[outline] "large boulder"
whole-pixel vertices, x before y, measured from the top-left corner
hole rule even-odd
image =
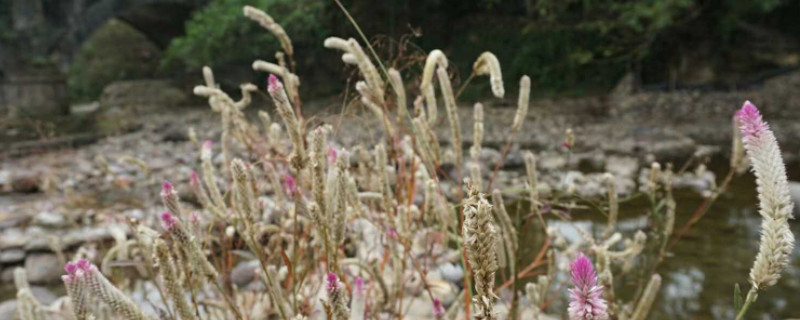
[[[29,282],[39,284],[60,282],[60,276],[64,273],[62,267],[63,267],[56,255],[48,253],[29,254],[25,261],[25,269],[27,273]]]
[[[133,108],[142,111],[153,111],[163,107],[171,107],[183,105],[187,102],[188,98],[187,94],[181,90],[173,86],[167,80],[131,80],[114,82],[105,87],[100,98],[100,104],[101,108]]]
[[[138,116],[170,109],[186,104],[189,98],[185,92],[173,86],[167,80],[133,80],[114,82],[105,87],[100,98],[100,111],[97,118],[97,126],[102,132],[111,133],[127,131],[139,125],[137,121]]]

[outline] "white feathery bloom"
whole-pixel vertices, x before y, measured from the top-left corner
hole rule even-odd
[[[785,166],[775,136],[755,106],[747,100],[737,114],[741,126],[741,130],[745,149],[752,166],[756,179],[759,203],[759,212],[763,219],[759,251],[750,273],[752,285],[761,289],[774,285],[789,262],[789,258],[794,246],[794,237],[789,227],[788,220],[791,216],[793,205],[789,192]]]
[[[286,54],[293,55],[293,48],[291,40],[281,25],[275,22],[273,18],[263,11],[251,6],[244,6],[243,10],[244,16],[245,16],[258,23],[273,34],[278,39]]]
[[[437,66],[442,68],[447,69],[448,65],[448,61],[446,57],[442,51],[438,49],[434,49],[427,56],[425,65],[423,70],[423,74],[420,86],[421,89],[424,93],[427,88],[432,85],[433,75],[437,68]]]
[[[492,91],[495,97],[500,98],[504,98],[504,88],[501,69],[499,61],[493,53],[487,51],[482,53],[473,65],[473,72],[477,75],[489,75]]]

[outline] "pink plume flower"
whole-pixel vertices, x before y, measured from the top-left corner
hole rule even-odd
[[[394,239],[395,239],[398,237],[398,233],[397,233],[396,229],[392,228],[393,227],[388,227],[386,232],[388,237]]]
[[[436,318],[440,318],[444,316],[445,312],[444,308],[440,300],[438,299],[434,299],[433,302],[433,307],[434,315]]]
[[[198,212],[197,211],[193,211],[190,215],[189,218],[190,222],[197,224],[199,224],[200,220],[200,216]]]
[[[362,278],[361,277],[357,277],[355,280],[355,282],[353,290],[354,291],[353,295],[363,295],[364,293],[364,283]]]
[[[203,147],[206,148],[211,148],[213,146],[213,142],[210,140],[206,140],[205,142],[204,140]]]
[[[88,271],[90,270],[92,265],[91,264],[88,260],[84,259],[80,259],[76,264],[76,266],[80,269],[84,271]]]
[[[200,184],[200,180],[198,175],[197,172],[193,171],[192,171],[190,175],[190,184],[193,185],[198,185]]]
[[[165,181],[162,185],[162,196],[171,194],[174,192],[174,188],[172,184],[168,181]]]
[[[283,86],[279,79],[274,74],[270,74],[268,78],[268,91],[271,93],[275,93],[283,89]]]
[[[608,320],[607,305],[606,301],[602,299],[603,288],[597,284],[597,276],[590,260],[580,252],[575,261],[570,264],[572,280],[575,287],[569,290],[570,300],[568,310],[570,320]]]
[[[78,266],[74,263],[67,263],[64,268],[68,275],[75,275],[76,271],[78,270]]]
[[[328,163],[331,164],[336,162],[338,158],[338,153],[336,149],[332,147],[329,147],[327,151],[328,153]]]
[[[331,272],[327,274],[327,285],[326,287],[329,293],[331,293],[340,289],[340,285],[338,277],[335,273]]]
[[[747,139],[758,136],[763,133],[769,130],[769,126],[764,122],[760,113],[756,107],[749,101],[746,101],[741,109],[736,114],[740,122],[741,126],[742,135],[744,139]]]
[[[170,230],[176,226],[178,222],[177,218],[171,213],[167,211],[161,214],[162,225],[165,229]]]
[[[294,195],[297,191],[297,184],[296,179],[292,176],[287,174],[284,179],[284,183],[286,191],[289,195]]]

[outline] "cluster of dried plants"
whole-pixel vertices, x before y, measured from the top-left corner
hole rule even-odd
[[[203,68],[204,85],[195,87],[194,94],[207,98],[212,110],[220,114],[222,130],[217,149],[210,141],[199,144],[200,167],[189,179],[189,187],[202,207],[196,210],[185,207],[171,183],[164,183],[161,195],[166,212],[151,220],[131,221],[131,239],[122,238],[103,260],[104,264],[122,258],[137,261],[137,278],[117,281],[79,254],[66,267],[64,280],[69,298],[61,309],[42,305],[33,298],[22,271],[16,273],[21,320],[47,319],[57,313],[76,319],[410,319],[409,314],[429,319],[553,319],[567,313],[570,319],[647,319],[662,283],[656,267],[667,255],[674,228],[676,204],[672,194],[673,166],[653,163],[641,194],[649,198],[648,227],[626,238],[618,229],[619,199],[613,175],[606,174],[607,202],[597,207],[607,218],[607,226],[597,236],[580,229],[581,241],[568,242],[558,229],[548,226],[547,210],[574,201],[560,194],[540,194],[536,155],[525,151],[526,179],[522,192],[491,189],[502,158],[491,175],[480,170],[484,105],[475,104],[472,145],[465,160],[456,100],[445,54],[439,50],[429,52],[419,79],[404,79],[399,69],[385,68],[367,42],[331,37],[323,45],[342,52],[341,61],[358,69],[359,79],[355,84],[361,104],[379,120],[384,132],[382,139],[344,149],[330,139],[334,129],[331,125],[311,127],[301,114],[300,77],[294,73],[294,51],[287,33],[267,13],[247,6],[243,14],[277,36],[283,49],[275,54],[276,62],[254,61],[252,69],[270,73],[267,91],[274,104],[274,114],[259,110],[256,122],[244,112],[258,86],[243,84],[238,102],[220,89],[210,68]],[[786,222],[791,211],[782,159],[774,138],[755,108],[747,103],[734,121],[742,126],[744,145],[735,134],[732,170],[739,172],[751,162],[757,177],[764,225],[763,239],[751,276],[752,288],[744,301],[736,300],[741,319],[760,289],[775,284],[786,264],[794,240]],[[499,60],[487,51],[476,60],[471,77],[488,76],[494,97],[506,95]],[[229,271],[242,256],[257,260],[259,289],[241,289],[230,282]],[[523,129],[529,108],[531,79],[524,75],[519,82],[518,112],[510,122],[509,138],[503,158],[516,133]],[[543,242],[534,261],[523,261],[520,241],[520,232],[541,233]],[[615,295],[615,282],[628,277],[643,279],[634,297],[625,300]],[[130,292],[157,291],[160,302],[146,309],[133,301]],[[440,123],[439,105],[451,130],[450,144],[441,143],[434,130]],[[576,139],[568,129],[564,144],[568,153]],[[569,306],[557,309],[552,302],[569,295]],[[512,192],[517,209],[510,213],[505,202]],[[451,281],[460,270],[465,272],[461,284]],[[419,87],[407,91],[406,83],[419,83]],[[456,167],[449,173],[441,168],[447,165]],[[420,93],[411,101],[407,92]],[[566,291],[567,279],[575,286]]]

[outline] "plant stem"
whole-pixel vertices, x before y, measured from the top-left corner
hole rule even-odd
[[[735,319],[738,320],[744,319],[744,316],[748,310],[749,306],[757,299],[757,287],[753,286],[749,291],[747,295],[746,299],[739,313]]]
[[[350,22],[354,27],[368,48],[381,69],[386,77],[389,78],[388,71],[383,64],[368,39],[363,32],[357,23],[347,10],[339,0],[334,0],[334,1],[344,13]],[[391,81],[389,81],[389,82],[391,86]]]
[[[467,79],[461,86],[457,92],[455,96],[456,100],[461,95],[467,86],[475,76],[474,70]]]

